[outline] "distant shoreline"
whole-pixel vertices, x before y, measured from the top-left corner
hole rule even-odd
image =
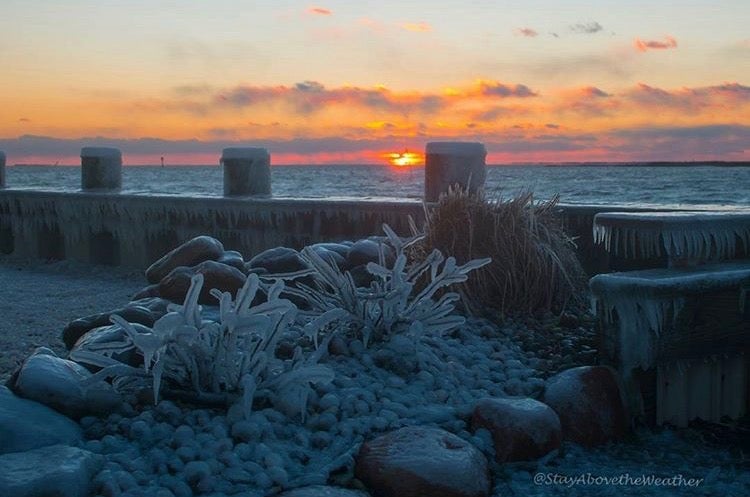
[[[715,160],[713,161],[657,161],[635,162],[563,162],[557,163],[541,162],[517,162],[501,164],[488,164],[487,167],[624,167],[746,167],[750,167],[750,161],[723,161]],[[388,164],[372,163],[364,163],[360,164],[273,164],[274,167],[341,167],[364,166],[395,167]],[[80,167],[80,164],[63,164],[17,163],[8,167]],[[217,164],[186,164],[184,165],[171,165],[163,166],[168,168],[181,167],[221,167]],[[123,167],[163,167],[156,164],[124,164]],[[423,168],[423,165],[407,166],[404,168]]]

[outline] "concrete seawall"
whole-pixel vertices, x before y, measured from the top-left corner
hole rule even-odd
[[[248,259],[260,251],[277,246],[299,248],[315,242],[352,240],[382,233],[382,224],[387,223],[400,234],[409,235],[409,215],[421,226],[425,217],[422,201],[399,199],[312,199],[197,197],[129,195],[116,193],[66,192],[7,189],[0,191],[0,253],[29,258],[50,259],[69,259],[84,262],[144,268],[172,248],[196,235],[207,234],[222,240],[227,249],[238,250]],[[599,246],[594,246],[592,234],[593,216],[599,212],[637,209],[620,206],[559,205],[559,211],[571,235],[575,238],[583,265],[589,273],[604,272],[616,262]]]

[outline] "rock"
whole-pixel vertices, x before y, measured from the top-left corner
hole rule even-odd
[[[491,484],[487,460],[478,449],[462,439],[444,430],[425,427],[405,427],[364,443],[355,460],[355,474],[376,497],[414,497],[433,496],[450,497],[489,496]]]
[[[276,497],[368,497],[368,494],[360,491],[330,486],[315,485],[313,486],[303,487],[285,491],[279,494],[276,494]]]
[[[97,328],[105,327],[111,325],[110,316],[114,314],[121,316],[128,322],[141,324],[150,328],[158,317],[156,316],[147,308],[132,304],[125,307],[102,313],[92,315],[77,319],[69,323],[62,332],[62,339],[69,351],[77,341],[85,334],[91,330]]]
[[[546,385],[543,401],[556,411],[561,421],[563,438],[588,447],[604,444],[622,437],[627,431],[629,424],[629,417],[626,410],[623,394],[617,374],[613,369],[605,366],[583,366],[566,370],[548,379]]]
[[[76,354],[81,351],[91,351],[95,352],[100,350],[108,344],[121,344],[125,342],[124,337],[128,334],[118,325],[111,325],[90,330],[79,339],[72,348],[70,352],[70,357],[74,359]],[[135,367],[139,367],[143,365],[143,356],[134,347],[133,349],[121,352],[111,354],[112,358],[125,364]],[[139,333],[150,333],[152,329],[137,323],[132,323],[135,330]],[[86,368],[92,371],[97,371],[101,369],[100,367],[86,365]]]
[[[502,463],[509,461],[524,461],[537,459],[560,447],[562,439],[560,419],[553,409],[543,403],[530,398],[493,398],[480,400],[475,406],[471,421],[472,429],[485,428],[492,434],[497,462]]]
[[[236,268],[214,261],[205,261],[194,267],[177,267],[159,283],[160,296],[176,303],[182,303],[191,283],[191,279],[194,274],[202,274],[204,278],[204,284],[199,299],[200,304],[218,304],[217,300],[210,294],[210,290],[215,288],[223,292],[228,292],[234,295],[245,284],[246,276]]]
[[[247,269],[246,268],[244,259],[241,253],[237,251],[230,250],[224,252],[217,262],[219,262],[235,268],[246,274]]]
[[[369,287],[372,282],[376,278],[367,270],[365,265],[360,265],[350,269],[349,271],[356,286],[365,288]]]
[[[310,247],[314,252],[327,262],[333,262],[339,269],[344,270],[347,268],[347,262],[346,257],[335,251],[331,250],[325,248],[320,245],[315,245]]]
[[[278,247],[266,250],[258,254],[250,260],[248,265],[249,269],[256,269],[261,268],[272,274],[291,273],[307,268],[307,267],[296,250],[285,247]]]
[[[199,236],[188,241],[169,252],[157,261],[152,264],[146,271],[146,277],[149,283],[153,284],[158,283],[174,269],[181,266],[191,267],[205,261],[214,261],[220,258],[224,253],[224,248],[221,242],[209,236]]]
[[[0,495],[16,497],[86,497],[90,495],[94,478],[104,463],[104,457],[78,448],[61,445],[55,445],[22,452],[0,455]]]
[[[343,243],[332,243],[317,243],[310,246],[314,249],[322,249],[334,252],[340,255],[346,259],[349,253],[351,244],[347,245]]]
[[[79,425],[67,417],[37,402],[31,401],[17,396],[4,386],[0,386],[0,450],[0,454],[12,452],[21,452],[42,447],[59,444],[68,445],[74,445],[82,441],[83,434]]]
[[[573,329],[580,327],[580,320],[577,315],[569,312],[564,312],[559,318],[558,322],[559,326],[564,328]]]
[[[347,258],[347,263],[349,267],[353,268],[361,265],[365,265],[369,262],[378,262],[379,258],[379,244],[373,240],[363,239],[354,243],[350,249]]]
[[[57,357],[50,349],[39,348],[33,355],[26,359],[12,379],[13,384],[9,386],[16,394],[27,399],[34,400],[68,416],[75,419],[91,414],[96,415],[109,413],[121,403],[122,399],[109,384],[102,382],[84,389],[80,383],[91,376],[91,372],[77,363]]]
[[[168,305],[172,303],[169,300],[158,297],[148,297],[140,299],[134,300],[129,303],[129,306],[138,306],[146,308],[152,313],[157,320],[163,316],[168,312]]]

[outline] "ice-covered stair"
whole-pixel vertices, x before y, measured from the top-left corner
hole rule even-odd
[[[739,417],[747,411],[747,359],[750,354],[750,323],[747,302],[750,291],[750,260],[689,267],[657,269],[598,275],[591,279],[590,286],[595,306],[605,322],[605,342],[610,345],[609,352],[626,378],[631,379],[636,368],[644,370],[657,367],[657,422],[671,421],[678,424],[685,424],[695,417],[717,421],[724,415]],[[675,326],[685,305],[705,307],[720,295],[734,299],[733,306],[723,308],[724,318],[735,325],[727,327],[718,321],[699,326],[692,322]],[[709,360],[717,365],[706,369]]]
[[[737,253],[750,252],[750,211],[676,211],[674,212],[610,212],[597,214],[594,219],[593,231],[595,243],[604,245],[607,251],[617,256],[646,259],[665,255],[672,261],[679,259],[696,260],[721,260],[733,258]]]

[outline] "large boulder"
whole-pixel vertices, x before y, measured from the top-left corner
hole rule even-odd
[[[493,439],[497,463],[503,463],[509,461],[523,461],[537,459],[560,447],[562,438],[560,419],[553,409],[541,402],[530,398],[492,398],[480,400],[475,406],[471,420],[473,430],[483,428],[489,431]]]
[[[547,404],[558,414],[561,422],[563,438],[587,447],[604,444],[622,437],[629,429],[629,418],[625,405],[622,387],[616,372],[612,368],[604,366],[583,366],[566,370],[552,377],[547,380],[543,400]]]
[[[78,363],[57,357],[50,349],[39,348],[34,354],[25,360],[8,385],[17,395],[43,404],[72,418],[77,419],[86,415],[100,415],[109,413],[120,405],[122,400],[109,384],[102,382],[86,387],[82,384],[92,373]]]
[[[83,434],[80,426],[69,418],[39,403],[18,397],[5,387],[0,385],[0,442],[0,454],[12,452],[21,452],[42,447],[59,444],[68,445],[75,445],[82,441]]]
[[[224,253],[224,248],[221,242],[209,236],[199,236],[188,241],[169,252],[150,266],[146,271],[146,277],[149,283],[153,284],[158,283],[174,269],[181,266],[191,267],[205,261],[214,261],[220,258]]]
[[[489,496],[491,483],[487,460],[478,449],[462,439],[444,430],[426,427],[406,427],[384,435],[363,444],[356,458],[355,474],[376,497],[417,497],[430,496],[453,497],[472,497]]]
[[[176,303],[182,303],[190,286],[192,276],[196,274],[203,274],[204,281],[199,300],[200,304],[218,304],[217,300],[210,294],[210,289],[217,289],[223,292],[228,292],[234,295],[244,284],[246,280],[245,274],[233,267],[214,261],[205,261],[192,268],[186,267],[177,267],[159,283],[159,292],[162,297]]]
[[[104,457],[78,448],[61,445],[55,445],[23,452],[11,453],[0,455],[0,495],[10,497],[88,497],[93,489],[92,481],[104,463]]]
[[[268,273],[273,274],[293,273],[307,268],[307,267],[296,250],[285,247],[277,247],[261,252],[252,258],[247,265],[247,270],[264,270]]]
[[[69,323],[62,332],[62,339],[69,351],[79,339],[85,334],[93,329],[107,326],[111,324],[110,317],[113,315],[118,315],[129,322],[151,327],[160,316],[155,315],[149,308],[131,304],[127,306],[103,313],[96,314],[77,319]]]
[[[313,486],[303,487],[285,491],[275,496],[277,497],[368,497],[368,494],[360,491],[330,486],[315,485]]]

